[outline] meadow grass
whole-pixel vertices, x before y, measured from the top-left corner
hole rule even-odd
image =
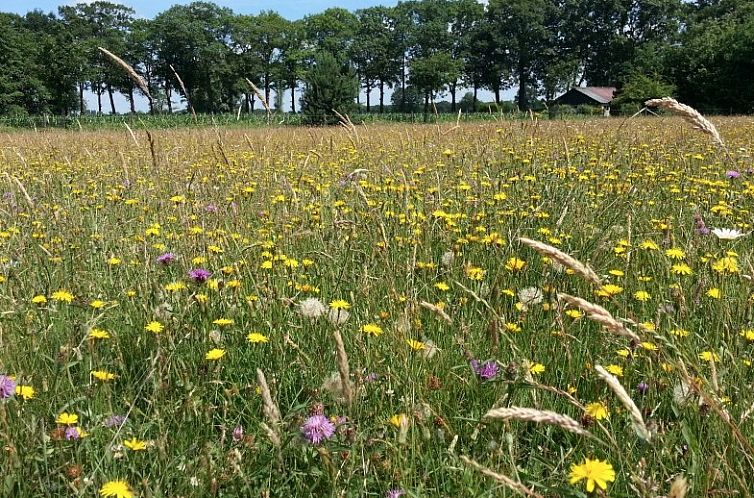
[[[751,496],[754,428],[751,209],[754,196],[754,122],[745,118],[715,119],[729,155],[675,118],[616,120],[360,126],[356,130],[307,128],[153,130],[151,142],[143,130],[17,133],[0,135],[2,196],[0,206],[0,412],[0,495],[17,497],[120,495],[145,497],[336,496],[444,496],[647,497],[688,496]],[[587,458],[611,465],[615,477],[589,493],[587,480],[572,480]],[[322,414],[335,425],[317,444],[305,439],[301,426]],[[745,235],[728,241],[708,232],[712,228],[736,228]]]

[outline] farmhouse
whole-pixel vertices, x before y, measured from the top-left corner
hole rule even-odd
[[[610,102],[613,100],[616,89],[615,87],[588,87],[574,87],[562,95],[555,99],[555,103],[561,105],[569,105],[574,106],[585,105],[600,106],[603,110],[603,114],[608,116],[610,112]]]

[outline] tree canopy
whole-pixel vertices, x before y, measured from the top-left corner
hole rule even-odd
[[[479,89],[490,90],[499,104],[503,90],[517,88],[516,105],[524,111],[539,101],[549,101],[574,85],[616,86],[623,103],[633,103],[651,91],[674,91],[673,96],[706,112],[754,113],[754,3],[747,0],[491,0],[485,5],[474,0],[409,0],[392,7],[372,7],[352,12],[335,7],[293,22],[270,10],[255,15],[239,14],[208,1],[173,6],[152,19],[138,19],[132,9],[114,2],[98,1],[63,5],[54,13],[34,11],[24,16],[0,13],[0,115],[87,113],[86,91],[96,94],[96,113],[115,112],[114,93],[126,95],[133,113],[139,91],[130,78],[96,49],[103,46],[126,61],[145,81],[154,97],[151,112],[173,112],[172,102],[176,95],[202,113],[253,111],[259,98],[279,108],[289,91],[289,109],[297,111],[296,90],[313,88],[311,78],[319,77],[314,60],[326,53],[358,80],[358,87],[366,94],[365,111],[415,109],[418,97],[425,112],[436,98],[448,98],[455,112],[457,96],[468,93],[463,108],[474,110]],[[249,87],[247,79],[260,89],[259,95]],[[394,94],[388,103],[385,93],[392,88]]]

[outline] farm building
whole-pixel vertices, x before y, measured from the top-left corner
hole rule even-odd
[[[573,87],[567,92],[555,99],[555,103],[561,105],[579,106],[584,105],[601,106],[605,115],[609,115],[610,109],[610,103],[613,99],[616,89],[615,87]]]

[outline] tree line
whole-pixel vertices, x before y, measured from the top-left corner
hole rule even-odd
[[[620,103],[630,103],[667,92],[696,107],[724,112],[754,112],[754,1],[743,0],[490,0],[485,6],[475,0],[409,0],[392,7],[379,6],[353,11],[335,7],[291,22],[272,10],[245,16],[206,1],[174,6],[151,19],[137,18],[131,7],[104,1],[61,6],[54,14],[36,10],[23,16],[0,12],[0,115],[87,113],[85,91],[97,95],[97,113],[115,112],[114,92],[123,93],[135,113],[138,90],[125,72],[111,64],[96,47],[104,47],[124,59],[144,79],[153,97],[150,112],[174,112],[172,101],[177,94],[201,114],[260,109],[260,98],[279,109],[287,98],[291,111],[297,111],[296,90],[316,75],[316,59],[345,77],[353,75],[355,83],[340,86],[364,90],[366,112],[405,111],[428,106],[440,94],[448,97],[452,111],[456,111],[460,90],[467,89],[474,103],[481,88],[490,91],[499,104],[503,91],[517,87],[515,103],[523,111],[538,101],[550,102],[560,93],[575,85],[617,86]],[[258,87],[255,92],[246,79]]]

